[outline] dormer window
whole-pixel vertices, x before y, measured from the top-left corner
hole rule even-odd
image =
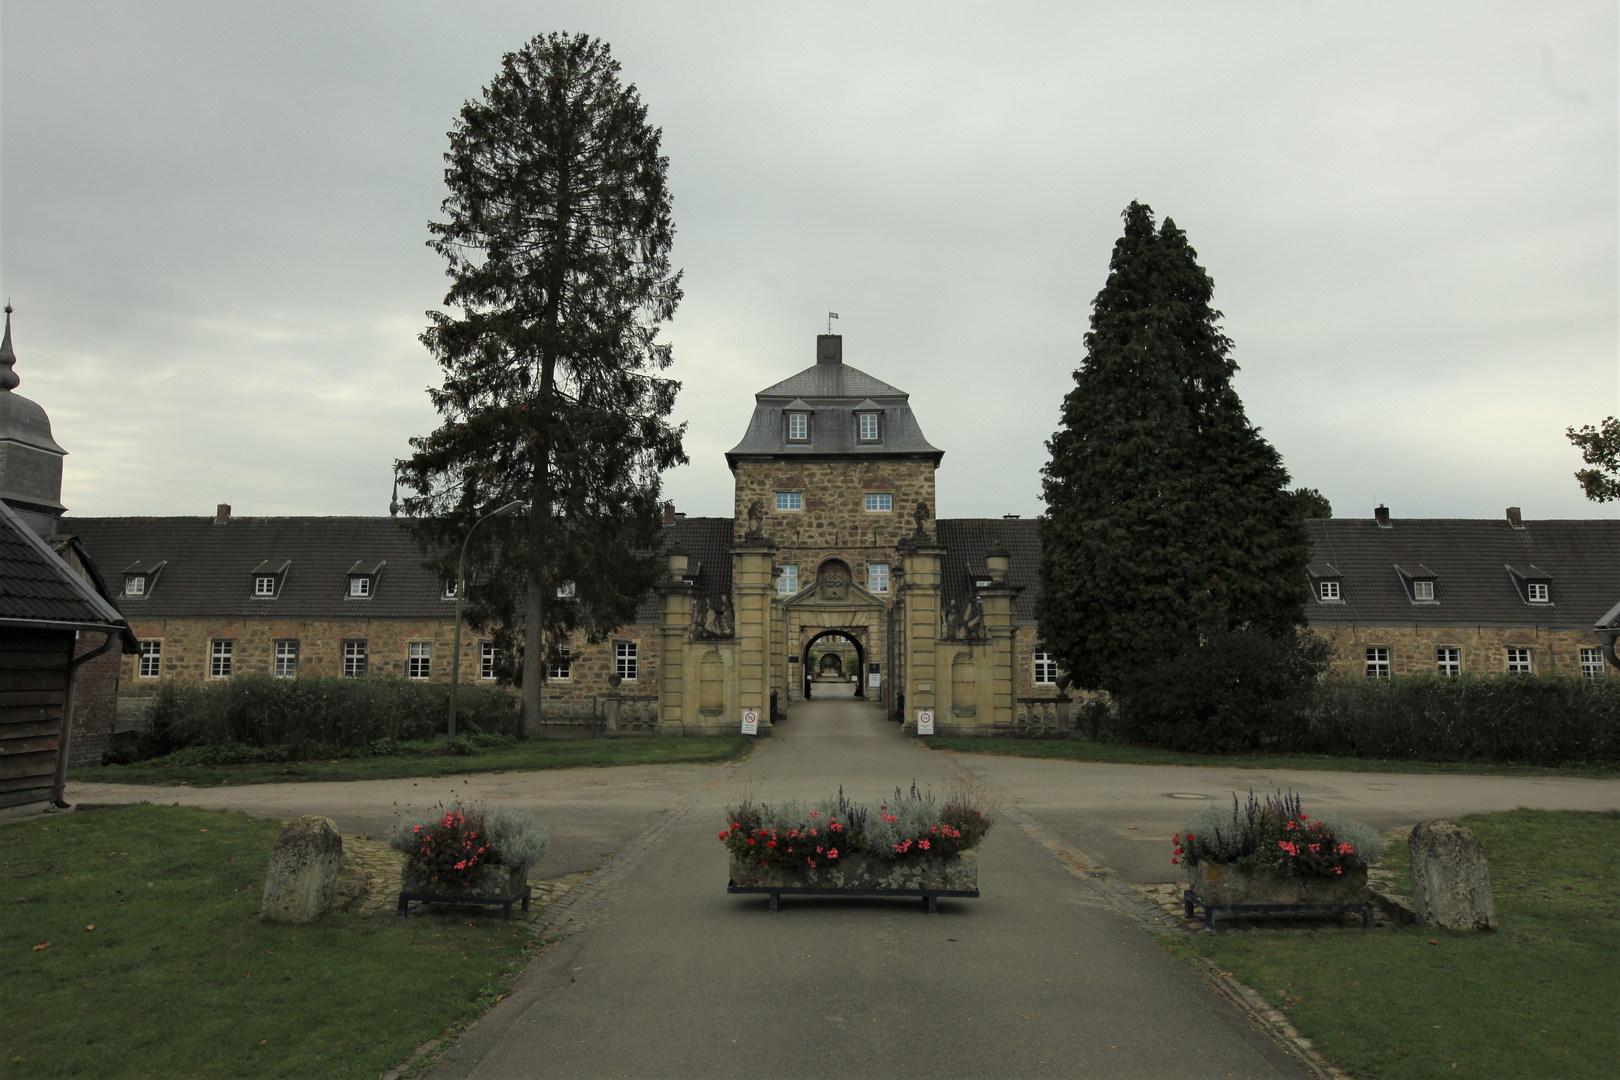
[[[291,562],[286,559],[278,563],[272,560],[266,560],[252,570],[252,595],[254,599],[274,599],[278,596]]]
[[[1513,582],[1523,601],[1530,604],[1551,604],[1550,590],[1551,574],[1535,565],[1521,564],[1522,568],[1506,567]]]
[[[880,442],[882,431],[881,419],[883,411],[879,403],[867,398],[853,408],[856,419],[856,434],[858,443],[870,444]]]
[[[151,594],[159,575],[166,564],[166,561],[141,560],[128,566],[123,570],[123,595],[127,598],[140,598]]]
[[[1341,592],[1341,582],[1335,579],[1318,581],[1318,599],[1324,601],[1338,601],[1342,599]]]
[[[1312,580],[1311,587],[1315,600],[1321,603],[1332,604],[1343,604],[1342,577],[1336,566],[1326,563],[1312,563],[1307,568],[1307,572]]]
[[[1427,580],[1414,580],[1413,585],[1413,599],[1419,601],[1432,601],[1434,597],[1434,582]]]
[[[858,419],[858,436],[861,441],[876,441],[878,437],[878,416],[874,413],[860,413]]]
[[[347,599],[369,599],[375,594],[378,579],[387,562],[381,560],[375,561],[358,560],[348,571],[348,582]]]
[[[1415,604],[1438,604],[1436,588],[1437,574],[1425,565],[1420,563],[1394,566],[1410,601]]]
[[[126,575],[125,579],[124,592],[125,596],[143,596],[146,588],[146,577],[142,575]]]
[[[556,591],[556,595],[557,599],[566,600],[575,598],[577,594],[577,587],[575,581],[565,581],[557,586]]]
[[[800,412],[788,413],[788,441],[804,441],[808,439],[808,415]]]
[[[1528,582],[1527,586],[1529,603],[1545,603],[1550,602],[1550,587],[1547,583],[1539,582]]]

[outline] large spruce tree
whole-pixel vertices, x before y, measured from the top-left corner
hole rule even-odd
[[[583,35],[551,34],[508,54],[479,100],[466,102],[449,137],[443,221],[432,223],[430,245],[446,259],[451,288],[421,339],[445,370],[444,386],[429,393],[444,422],[434,433],[410,441],[416,453],[399,464],[413,526],[428,551],[440,553],[448,581],[466,532],[484,511],[516,499],[528,503],[528,514],[492,519],[475,534],[476,579],[467,590],[468,620],[489,627],[522,687],[525,730],[538,718],[546,661],[576,632],[596,641],[629,621],[658,574],[660,472],[685,460],[680,429],[668,423],[678,384],[660,375],[671,363],[670,348],[656,339],[681,297],[678,274],[669,268],[673,229],[660,137],[633,85],[623,85],[607,44]]]
[[[1085,356],[1064,401],[1061,427],[1048,443],[1038,619],[1044,640],[1080,688],[1126,691],[1141,674],[1232,631],[1245,630],[1282,640],[1302,622],[1308,540],[1281,458],[1249,422],[1231,380],[1237,368],[1212,302],[1213,284],[1181,230],[1168,218],[1157,229],[1150,207],[1134,202],[1123,213],[1125,228],[1112,253],[1107,282],[1095,299]]]

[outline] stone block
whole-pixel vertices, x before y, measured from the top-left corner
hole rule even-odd
[[[1492,900],[1486,857],[1478,838],[1471,830],[1456,822],[1442,819],[1422,822],[1413,829],[1409,841],[1414,905],[1418,922],[1429,927],[1478,930],[1493,929],[1499,924]]]
[[[273,849],[261,905],[261,920],[283,923],[310,923],[333,908],[342,853],[342,840],[334,822],[324,816],[306,815],[293,820],[284,828]]]

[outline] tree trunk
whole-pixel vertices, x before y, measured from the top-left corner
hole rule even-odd
[[[520,737],[527,739],[538,735],[546,670],[543,628],[545,613],[545,580],[540,565],[533,565],[528,573],[524,628],[524,648],[522,668],[521,723]],[[546,531],[543,516],[549,509],[549,493],[543,480],[537,477],[530,506],[530,535],[543,544]]]

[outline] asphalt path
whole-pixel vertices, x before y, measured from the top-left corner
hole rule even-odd
[[[435,1076],[489,1080],[525,1077],[980,1077],[1023,1076],[1150,1077],[1302,1077],[1304,1071],[1189,970],[1026,835],[1002,822],[981,846],[980,900],[940,900],[938,915],[928,915],[920,901],[786,898],[773,916],[764,897],[726,895],[725,806],[747,792],[763,800],[818,799],[843,788],[852,797],[872,800],[913,783],[941,794],[955,783],[944,758],[905,738],[870,705],[825,699],[801,704],[728,780],[714,788],[613,888],[596,901],[582,928],[541,955],[510,996],[446,1053]]]

